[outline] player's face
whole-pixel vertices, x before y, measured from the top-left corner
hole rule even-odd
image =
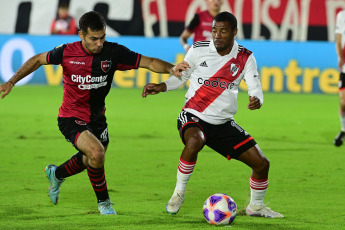
[[[90,28],[88,28],[88,32],[85,34],[81,31],[79,31],[79,36],[82,41],[83,47],[89,52],[93,54],[97,54],[101,52],[103,48],[103,45],[105,41],[105,36],[106,36],[105,32],[105,28],[101,30],[97,31],[90,31]]]
[[[229,54],[231,50],[234,42],[234,37],[236,36],[237,32],[237,28],[233,29],[231,27],[230,23],[227,21],[221,22],[213,21],[212,26],[212,36],[214,44],[217,50],[220,55],[224,55]]]
[[[223,3],[223,0],[208,0],[208,3],[209,9],[216,11],[219,11]]]

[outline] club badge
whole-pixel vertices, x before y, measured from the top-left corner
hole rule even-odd
[[[231,63],[230,68],[230,72],[232,76],[235,76],[238,72],[240,68],[240,65],[238,64]]]
[[[107,73],[111,67],[111,61],[105,60],[106,61],[101,61],[101,67],[104,72]]]

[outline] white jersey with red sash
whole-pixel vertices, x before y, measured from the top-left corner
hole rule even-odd
[[[248,95],[255,96],[263,103],[263,95],[255,58],[252,52],[241,46],[235,41],[231,52],[227,55],[223,56],[219,55],[214,45],[213,41],[202,41],[194,43],[192,47],[188,52],[185,59],[191,67],[187,72],[183,72],[183,82],[190,80],[190,85],[186,95],[186,101],[183,109],[197,116],[207,122],[215,125],[224,123],[230,120],[236,114],[237,108],[237,97],[240,83],[243,78],[248,86]]]

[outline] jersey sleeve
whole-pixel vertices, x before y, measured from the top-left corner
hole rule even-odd
[[[193,45],[188,51],[184,59],[190,66],[190,68],[185,71],[182,72],[182,77],[186,82],[189,79],[192,73],[195,69],[197,67],[195,63],[196,62],[197,54],[198,53],[196,49],[195,49]]]
[[[139,54],[130,50],[126,47],[122,45],[118,45],[118,48],[116,52],[119,57],[118,65],[117,66],[117,70],[122,70],[138,69],[141,57],[141,54]]]
[[[64,47],[65,49],[66,45],[61,45],[57,47],[56,47],[52,50],[48,52],[46,59],[48,64],[53,64],[57,65],[62,63]]]
[[[189,32],[191,32],[199,25],[200,21],[200,19],[198,14],[195,14],[193,19],[192,20],[186,28]]]
[[[165,83],[167,87],[167,91],[171,91],[177,89],[185,83],[186,83],[189,78],[190,78],[191,74],[195,68],[194,54],[195,51],[192,46],[188,51],[185,57],[184,61],[188,62],[191,68],[190,67],[187,71],[183,71],[181,77],[177,77],[173,75],[171,75],[169,79],[168,79],[163,83]]]
[[[263,94],[260,80],[259,75],[257,69],[257,65],[256,60],[253,54],[251,54],[248,59],[244,68],[244,79],[247,85],[248,89],[248,95],[250,96],[257,97],[259,100],[260,98],[260,103],[263,104]]]

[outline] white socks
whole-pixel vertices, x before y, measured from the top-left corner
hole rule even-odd
[[[189,162],[185,161],[181,158],[180,157],[177,173],[177,180],[176,184],[175,191],[184,191],[191,175],[194,169],[196,162]]]
[[[263,205],[264,196],[265,196],[268,186],[268,178],[262,180],[258,180],[254,179],[251,175],[250,179],[251,197],[250,204],[259,205]]]

